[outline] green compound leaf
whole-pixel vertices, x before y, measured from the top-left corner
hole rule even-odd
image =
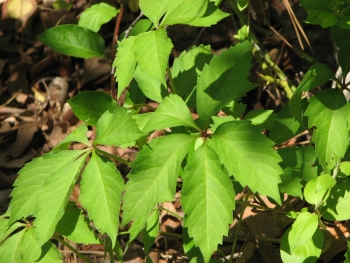
[[[331,26],[330,22],[327,18],[334,13],[331,8],[331,6],[330,1],[326,0],[312,1],[314,0],[302,0],[300,4],[307,11],[308,15],[307,19],[304,21],[307,23],[321,25],[323,28]],[[335,21],[334,25],[336,23],[336,19]]]
[[[332,71],[326,64],[316,63],[309,68],[304,77],[298,86],[291,99],[289,104],[289,108],[292,115],[299,123],[302,123],[302,107],[301,100],[303,92],[308,91],[322,84],[331,79],[335,79],[334,73]]]
[[[323,233],[320,229],[316,229],[312,237],[305,241],[307,242],[303,242],[303,246],[299,247],[292,252],[290,250],[290,240],[289,236],[291,229],[289,228],[283,236],[281,243],[281,251],[280,249],[281,257],[283,262],[295,262],[316,263],[318,260],[321,254],[324,242],[324,237]]]
[[[221,55],[213,57],[209,65],[205,65],[201,74],[198,79],[197,90],[197,110],[206,130],[208,127],[211,116],[215,114],[230,101],[242,96],[253,87],[247,80],[251,66],[251,43],[247,41],[245,42],[236,44],[235,46],[226,51],[223,51]]]
[[[36,219],[34,223],[36,235],[38,239],[39,245],[43,245],[47,241],[53,236],[57,224],[63,215],[71,192],[76,182],[86,158],[86,154],[73,162],[70,163],[61,169],[53,173],[48,177],[46,179],[37,194],[36,203],[36,211],[35,213]]]
[[[135,40],[132,48],[141,71],[145,72],[150,78],[157,80],[162,83],[165,83],[165,74],[170,53],[173,46],[172,42],[168,37],[165,28],[160,28],[160,29],[143,33],[137,36]]]
[[[100,4],[95,4],[83,11],[79,20],[78,25],[82,27],[87,28],[95,32],[99,31],[100,27],[104,24],[108,22],[119,13],[119,10],[108,4],[104,3],[98,3]]]
[[[91,146],[90,143],[87,138],[87,133],[88,129],[86,125],[87,124],[83,124],[79,126],[76,129],[68,135],[57,145],[51,150],[53,151],[64,150],[68,150],[71,143],[74,142],[79,142],[84,144],[88,146]]]
[[[122,41],[119,45],[117,51],[115,59],[112,66],[116,68],[115,73],[116,80],[118,83],[118,99],[124,90],[130,83],[133,77],[136,67],[137,62],[133,51],[132,50],[133,44],[134,46],[134,41],[136,37],[130,36]]]
[[[305,113],[306,116],[309,116],[308,124],[309,128],[315,126],[316,128],[313,133],[312,141],[315,142],[317,155],[320,163],[325,172],[329,172],[345,153],[346,150],[349,143],[349,137],[347,123],[347,119],[348,109],[346,100],[341,90],[329,89],[320,92],[310,99],[310,103]]]
[[[69,201],[64,214],[58,223],[56,227],[56,232],[70,240],[76,243],[80,243],[88,245],[89,244],[100,244],[99,240],[96,236],[93,228],[89,225],[90,221],[82,214],[82,210],[74,207],[75,203],[70,201]]]
[[[307,183],[304,189],[304,196],[306,201],[311,204],[318,205],[321,203],[319,202],[326,200],[329,194],[329,191],[327,195],[326,196],[327,190],[328,190],[332,188],[336,183],[336,181],[331,175],[327,174],[323,174],[312,180]]]
[[[269,134],[269,139],[275,142],[276,146],[290,139],[305,130],[305,128],[303,128],[299,122],[295,121],[290,112],[289,105],[290,104],[286,103],[278,114],[276,119]]]
[[[183,126],[192,127],[199,130],[193,120],[190,112],[188,108],[185,103],[178,95],[171,94],[164,99],[146,125],[143,130],[146,131],[158,130],[163,129],[169,127]]]
[[[10,205],[11,209],[10,224],[16,221],[35,214],[36,210],[36,202],[37,198],[40,198],[39,193],[46,179],[55,173],[64,169],[68,165],[85,152],[87,150],[82,150],[78,151],[57,151],[51,152],[33,160],[32,162],[26,164],[19,172],[19,176],[14,184],[15,187],[11,194],[12,199]]]
[[[98,91],[86,91],[78,93],[74,98],[67,100],[72,109],[75,115],[81,120],[92,126],[96,126],[98,119],[107,111],[113,112],[117,105],[110,95],[104,92]]]
[[[35,231],[33,227],[30,227],[24,235],[21,247],[22,258],[22,262],[27,262],[50,263],[62,263],[62,255],[59,251],[56,246],[49,241],[45,243],[42,247],[39,246],[37,238],[35,234]]]
[[[135,141],[145,135],[147,134],[141,131],[140,131],[136,123],[132,118],[132,115],[128,113],[126,109],[117,106],[112,114],[107,110],[101,117],[97,123],[95,144],[115,145],[116,146],[126,143],[129,143]]]
[[[132,169],[128,176],[129,180],[126,185],[125,190],[123,210],[123,226],[134,219],[147,218],[158,202],[172,201],[174,197],[176,185],[176,181],[179,175],[181,164],[187,153],[190,146],[192,145],[196,138],[189,135],[181,134],[175,134],[154,139],[139,152],[136,159],[132,164]]]
[[[175,58],[171,72],[176,89],[176,93],[186,101],[189,106],[195,107],[196,96],[196,92],[194,90],[197,84],[197,77],[200,75],[205,64],[209,64],[209,63],[213,56],[210,46],[205,46],[201,45],[197,47],[192,47],[188,52],[184,51],[178,58]]]
[[[253,192],[257,192],[270,197],[279,203],[281,203],[278,185],[281,181],[280,176],[283,172],[278,163],[282,161],[277,152],[271,148],[275,144],[260,133],[262,131],[257,127],[252,125],[249,121],[234,121],[221,124],[216,130],[212,137],[212,139],[220,159],[227,169],[242,186],[248,186]]]
[[[93,152],[91,158],[82,175],[81,188],[81,193],[79,199],[82,204],[82,206],[88,210],[89,217],[93,220],[96,227],[101,233],[107,233],[112,241],[112,246],[114,247],[116,238],[118,233],[120,204],[121,202],[121,194],[123,190],[124,182],[119,171],[116,168],[113,162]]]
[[[341,221],[350,219],[350,211],[349,207],[350,203],[350,181],[346,181],[336,185],[331,189],[330,194],[324,206],[323,217],[327,220],[329,220],[333,221],[337,220]]]
[[[312,214],[308,212],[301,212],[303,213],[299,214],[296,220],[293,224],[289,233],[288,234],[288,241],[290,250],[289,250],[291,253],[296,249],[303,246],[309,239],[311,239],[315,232],[318,227],[318,218],[316,214]]]
[[[177,1],[170,1],[167,7],[167,11],[160,25],[161,26],[177,24],[185,24],[192,25],[191,21],[195,20],[197,17],[201,17],[207,9],[208,4],[208,0],[198,0],[194,1],[186,0],[179,0]]]
[[[223,170],[217,153],[204,142],[190,157],[182,175],[183,181],[183,188],[181,192],[181,201],[185,215],[184,226],[188,228],[189,235],[193,237],[194,243],[201,250],[205,262],[209,262],[212,252],[217,249],[217,245],[222,243],[223,236],[228,234],[229,225],[233,219],[232,212],[235,208],[235,204],[234,199],[235,195],[231,181],[228,176]]]
[[[142,12],[146,16],[153,22],[156,27],[158,27],[159,21],[163,15],[164,15],[168,8],[168,5],[173,1],[169,0],[160,1],[158,0],[140,0],[139,3],[140,8]]]
[[[134,77],[140,89],[146,97],[147,97],[159,103],[163,100],[164,97],[168,95],[168,92],[165,84],[157,80],[150,77],[144,72],[141,71],[139,66],[138,65],[135,71]]]
[[[23,262],[21,258],[21,245],[23,238],[24,235],[26,231],[25,229],[24,229],[19,232],[11,236],[2,243],[0,247],[0,262],[13,263],[21,263]]]
[[[105,45],[103,38],[98,34],[90,30],[80,26],[71,24],[69,25],[63,25],[55,27],[48,29],[38,36],[38,39],[46,45],[58,52],[66,55],[71,56],[87,59],[93,57],[104,57]]]

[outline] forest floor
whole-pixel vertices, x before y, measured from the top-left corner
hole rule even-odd
[[[79,16],[84,9],[100,1],[72,0],[73,6],[69,11],[53,9],[49,1],[42,1],[15,19],[10,18],[7,9],[11,2],[20,5],[24,3],[36,3],[35,0],[14,1],[10,0],[0,0],[1,11],[0,26],[0,216],[7,210],[10,200],[10,194],[18,172],[27,162],[50,151],[54,146],[81,123],[73,114],[66,101],[81,91],[92,90],[101,90],[109,93],[112,79],[111,74],[111,51],[115,20],[104,25],[99,32],[106,41],[106,59],[93,58],[84,60],[59,54],[45,46],[35,38],[46,29],[58,24],[77,23]],[[282,70],[296,86],[311,64],[286,44],[288,42],[299,51],[300,47],[290,18],[282,1],[267,1],[251,0],[251,6],[243,13],[249,17],[251,26],[260,41],[260,46]],[[280,262],[278,237],[279,239],[289,222],[281,222],[267,213],[260,213],[253,209],[245,209],[243,217],[243,223],[240,229],[238,250],[245,255],[235,262]],[[211,45],[215,55],[237,42],[233,37],[241,26],[237,18],[233,14],[214,26],[207,28],[198,28],[180,25],[170,27],[166,30],[174,45],[172,59],[195,44]],[[293,9],[309,40],[311,48],[304,42],[305,52],[315,61],[327,64],[335,72],[338,68],[334,47],[328,29],[303,23],[307,13],[299,6],[298,0],[290,1]],[[277,113],[287,100],[283,90],[275,84],[264,82],[259,76],[260,69],[258,63],[254,61],[250,79],[253,84],[258,82],[259,86],[242,99],[248,105],[247,112],[254,109],[272,109]],[[150,257],[156,261],[169,261],[168,255],[181,250],[181,242],[175,238],[169,239],[159,236]],[[347,248],[333,241],[324,252],[319,262],[341,262]],[[129,249],[124,260],[142,262],[144,258],[142,243],[136,240]],[[96,262],[103,262],[103,246],[78,246],[78,249],[87,253]],[[134,12],[126,5],[119,32],[125,31],[138,15],[138,10]],[[347,222],[340,223],[327,229],[331,238],[348,237]],[[112,152],[129,161],[134,161],[137,149],[111,148],[104,150]],[[220,248],[225,255],[230,254],[236,222],[233,222],[230,233]],[[181,228],[174,218],[163,215],[161,228],[165,231],[172,226]],[[179,210],[181,206],[178,202],[164,204],[171,210]],[[117,167],[124,175],[129,171],[129,167],[121,164]],[[78,184],[74,189],[71,199],[77,201],[79,190]],[[70,253],[64,253],[66,262],[76,262]],[[223,1],[222,8],[225,12],[233,13],[229,5]],[[116,1],[109,0],[105,2],[117,7]],[[275,32],[264,23],[266,17]],[[127,241],[127,237],[121,237],[121,245]],[[238,217],[241,212],[238,205],[236,212]],[[262,2],[272,4],[261,7]],[[82,145],[76,144],[73,148],[78,149]]]

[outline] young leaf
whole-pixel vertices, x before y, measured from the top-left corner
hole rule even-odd
[[[81,193],[79,199],[83,207],[87,209],[90,217],[93,220],[96,227],[101,233],[107,233],[112,241],[112,247],[114,247],[117,234],[118,234],[119,219],[119,215],[121,199],[121,194],[123,190],[124,182],[119,171],[116,168],[113,162],[93,152],[91,158],[82,175],[81,188]]]
[[[134,77],[139,87],[145,96],[159,103],[163,100],[164,97],[168,95],[168,92],[166,87],[165,82],[161,82],[148,76],[146,72],[142,72],[138,66],[135,71]]]
[[[104,57],[105,45],[103,38],[98,34],[90,30],[80,26],[71,24],[67,25],[62,25],[48,29],[38,36],[38,39],[46,45],[58,52],[66,55],[71,56],[87,59],[93,57]]]
[[[132,142],[147,134],[141,131],[140,131],[135,122],[132,118],[131,114],[127,113],[127,110],[118,106],[117,106],[112,114],[108,111],[106,111],[97,122],[96,137],[95,144],[116,145],[120,145],[126,143]]]
[[[142,241],[144,245],[144,250],[146,254],[154,243],[155,239],[158,235],[159,227],[159,214],[158,209],[155,209],[147,221],[147,225],[143,231],[142,236]]]
[[[277,117],[270,131],[269,135],[269,139],[275,142],[276,146],[288,140],[305,130],[299,122],[295,121],[290,112],[289,105],[287,102],[282,109],[277,115]]]
[[[302,93],[310,90],[322,84],[331,79],[335,79],[334,73],[332,71],[326,64],[316,63],[311,66],[306,73],[304,77],[298,86],[291,99],[289,104],[289,108],[292,116],[300,123],[302,123],[302,108],[301,103]]]
[[[216,130],[212,137],[212,139],[220,159],[228,170],[242,186],[248,186],[254,192],[258,191],[260,193],[271,197],[279,203],[281,202],[278,187],[281,182],[280,176],[283,172],[278,164],[281,160],[276,151],[272,149],[273,143],[263,135],[258,127],[254,126],[248,121],[234,121],[221,124]]]
[[[100,27],[104,24],[108,22],[119,13],[119,10],[108,4],[104,3],[98,3],[100,4],[95,4],[83,11],[81,15],[79,20],[78,25],[82,27],[87,28],[95,32],[99,31]]]
[[[59,251],[56,246],[51,243],[51,241],[47,241],[41,248],[38,244],[38,241],[33,227],[29,227],[24,235],[23,240],[21,246],[22,262],[27,262],[50,263],[62,263],[62,255]]]
[[[19,172],[19,176],[14,184],[15,187],[11,194],[12,198],[10,205],[11,209],[10,224],[16,221],[31,215],[35,215],[36,199],[40,198],[39,193],[46,179],[47,178],[52,176],[52,174],[63,169],[86,151],[85,149],[80,151],[59,151],[51,152],[33,160],[32,162],[26,164]]]
[[[184,0],[179,0],[177,1],[170,1],[167,7],[167,11],[160,25],[161,26],[177,24],[185,24],[192,25],[191,21],[198,17],[202,17],[207,9],[208,4],[208,0],[198,0],[194,1]]]
[[[201,120],[204,124],[204,128],[208,128],[211,116],[215,114],[230,101],[240,97],[250,90],[253,86],[246,80],[249,74],[251,57],[251,43],[247,41],[245,42],[236,44],[235,46],[226,51],[223,51],[221,55],[213,57],[209,65],[205,65],[201,74],[198,79],[197,90],[197,110]]]
[[[36,211],[35,213],[36,219],[34,223],[36,235],[38,239],[39,245],[42,245],[51,238],[54,233],[57,224],[62,217],[66,206],[67,205],[69,196],[80,173],[87,155],[86,154],[74,161],[68,164],[63,168],[51,174],[50,177],[47,177],[37,194],[36,203]]]
[[[136,67],[136,59],[133,51],[132,50],[133,44],[134,46],[134,41],[136,37],[130,36],[122,41],[119,45],[117,51],[115,59],[112,66],[116,68],[115,73],[116,80],[118,83],[118,99],[123,91],[130,83],[133,77]]]
[[[224,173],[219,159],[217,153],[205,143],[195,151],[190,157],[182,175],[183,181],[183,188],[181,192],[181,201],[185,215],[184,226],[188,228],[189,235],[193,237],[194,243],[201,250],[205,262],[209,262],[212,252],[217,249],[217,245],[221,244],[223,235],[228,235],[229,224],[233,221],[232,212],[235,208],[235,204],[234,199],[235,195],[231,181],[226,173]]]
[[[67,136],[52,149],[52,151],[64,150],[68,150],[71,143],[74,142],[79,142],[84,144],[88,146],[91,146],[90,143],[87,138],[87,133],[88,129],[86,125],[87,124],[83,124],[79,126],[72,132]]]
[[[132,169],[128,176],[129,180],[126,185],[125,189],[123,211],[123,225],[134,219],[144,218],[149,215],[157,203],[167,201],[172,201],[174,197],[176,185],[176,181],[180,172],[181,164],[195,138],[189,135],[181,134],[175,134],[154,139],[139,152],[136,159],[132,164]]]
[[[140,0],[139,2],[139,6],[143,14],[144,14],[153,22],[156,27],[158,27],[159,22],[160,18],[164,15],[168,8],[168,6],[171,1],[172,0],[166,0],[162,1],[156,0]]]
[[[205,64],[209,64],[209,63],[213,56],[210,46],[205,46],[201,45],[197,47],[192,47],[188,52],[184,51],[178,58],[175,58],[171,72],[176,89],[176,93],[186,101],[187,101],[187,105],[194,107],[196,99],[196,93],[193,91],[197,84],[197,79],[198,75],[200,75]]]
[[[171,41],[168,37],[165,28],[160,28],[160,29],[143,33],[137,36],[135,40],[134,44],[132,48],[141,71],[145,72],[149,77],[159,81],[159,82],[164,83],[165,81],[165,73],[167,66],[169,56],[173,45]]]
[[[290,250],[290,243],[289,234],[292,229],[288,229],[282,238],[281,245],[281,257],[283,262],[299,262],[316,263],[321,254],[324,242],[324,237],[323,233],[320,229],[316,229],[316,230],[312,237],[305,241],[302,246],[299,247],[292,252]]]
[[[347,119],[348,109],[346,100],[341,90],[327,89],[318,93],[310,99],[310,103],[304,115],[309,116],[308,125],[309,123],[309,128],[316,126],[314,131],[312,140],[316,143],[316,152],[320,163],[323,169],[327,172],[331,170],[341,157],[343,157],[349,143],[349,137],[347,123]]]
[[[81,120],[92,126],[96,126],[98,120],[107,110],[113,112],[117,105],[113,100],[111,96],[104,92],[98,91],[86,91],[78,93],[74,98],[67,100],[72,109],[75,115]]]
[[[338,220],[336,221],[341,221],[350,219],[350,212],[349,208],[350,202],[350,181],[345,181],[347,182],[343,182],[336,185],[331,189],[330,194],[328,198],[324,207],[323,217],[327,220],[333,221]]]
[[[21,231],[14,234],[7,239],[1,244],[0,249],[0,262],[13,263],[22,263],[21,254],[21,245],[23,237],[26,231],[26,229],[21,230]]]
[[[305,199],[308,203],[312,204],[317,205],[322,201],[326,200],[328,196],[324,196],[327,192],[327,190],[331,189],[336,183],[336,181],[331,175],[327,174],[323,174],[308,182],[305,187],[304,189],[304,193]]]
[[[90,221],[82,214],[82,210],[78,209],[79,208],[74,207],[74,202],[69,201],[64,214],[58,223],[56,227],[56,232],[70,240],[76,243],[80,243],[88,245],[89,244],[100,244],[99,240],[96,236],[93,228],[89,225]],[[92,161],[90,160],[89,164]]]
[[[146,131],[158,130],[163,129],[169,127],[183,126],[192,127],[198,129],[192,118],[192,116],[188,108],[183,100],[179,96],[174,94],[170,94],[169,96],[164,99],[146,125],[143,130]]]

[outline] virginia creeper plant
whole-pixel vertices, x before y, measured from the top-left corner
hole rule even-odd
[[[236,194],[247,186],[251,192],[268,196],[279,210],[285,201],[283,193],[306,200],[309,205],[300,211],[284,211],[295,220],[282,237],[280,249],[283,262],[316,262],[321,254],[324,243],[323,220],[338,221],[350,219],[350,163],[348,159],[350,108],[344,93],[349,88],[345,78],[350,69],[350,16],[349,1],[302,0],[301,5],[309,12],[306,22],[331,28],[333,40],[339,49],[338,60],[343,73],[343,79],[337,79],[327,65],[318,63],[311,66],[287,103],[277,115],[268,110],[253,111],[240,118],[246,109],[240,98],[257,86],[247,80],[251,70],[252,46],[247,25],[243,25],[238,35],[240,42],[224,51],[218,56],[212,54],[210,46],[195,46],[179,55],[170,69],[169,58],[173,45],[165,30],[167,26],[178,24],[209,27],[229,15],[218,8],[219,1],[198,0],[194,1],[180,0],[140,0],[139,6],[146,18],[139,20],[126,37],[119,42],[114,65],[119,97],[126,88],[127,94],[124,105],[120,106],[107,93],[85,91],[68,101],[76,116],[84,123],[64,139],[50,152],[25,165],[15,183],[9,210],[0,217],[0,262],[62,262],[62,257],[51,239],[67,244],[62,237],[74,242],[86,244],[104,243],[112,259],[120,254],[118,235],[120,228],[130,223],[130,242],[142,233],[146,253],[159,231],[158,203],[173,201],[177,186],[181,188],[181,203],[185,215],[183,219],[183,247],[190,261],[211,262],[211,256],[226,235],[233,220]],[[92,6],[83,12],[78,25],[62,25],[47,30],[37,38],[62,54],[84,58],[104,56],[104,40],[96,33],[102,25],[117,15],[118,10],[104,3]],[[136,160],[131,164],[100,149],[98,145],[137,146],[139,150]],[[295,146],[284,148],[277,147],[306,129],[310,132],[311,142],[308,146]],[[68,198],[80,175],[80,203],[87,213],[83,213]],[[318,91],[308,98],[303,95],[330,80],[336,81],[338,88]],[[113,159],[132,166],[126,183],[114,164]],[[146,100],[158,102],[159,106],[155,111],[140,114],[139,110]],[[86,137],[88,126],[96,127],[96,138],[91,144]],[[167,129],[165,136],[146,141],[153,131]],[[69,150],[72,141],[87,145],[85,150]],[[91,220],[98,232],[109,236],[105,241],[100,240],[91,226]],[[194,107],[199,117],[194,120],[189,109]],[[250,1],[238,1],[242,10]],[[80,258],[89,262],[79,251],[74,251]],[[226,113],[227,117],[217,117],[219,111]],[[262,133],[264,129],[269,131],[268,137]]]

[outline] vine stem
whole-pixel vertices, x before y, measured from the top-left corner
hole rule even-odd
[[[173,94],[177,94],[175,84],[173,79],[172,76],[169,64],[167,66],[167,72],[171,86],[171,89]]]
[[[173,216],[178,219],[182,221],[183,219],[183,218],[174,212],[167,209],[159,205],[158,204],[158,208],[165,211]]]
[[[128,166],[132,165],[131,164],[131,163],[121,158],[114,155],[108,153],[104,151],[97,148],[95,148],[95,151],[101,154],[111,158],[115,160]]]
[[[85,262],[90,263],[92,263],[92,261],[91,261],[83,255],[77,250],[73,247],[67,242],[63,239],[58,236],[54,235],[53,238],[64,245],[65,246],[69,249],[82,260]]]

